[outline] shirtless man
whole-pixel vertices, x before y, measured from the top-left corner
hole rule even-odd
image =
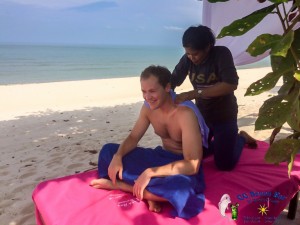
[[[205,200],[203,193],[205,186],[201,167],[202,153],[203,155],[202,147],[203,143],[208,144],[202,137],[206,137],[208,132],[199,112],[195,113],[196,107],[192,104],[189,106],[176,105],[172,99],[170,81],[171,74],[169,70],[163,67],[157,66],[150,66],[143,71],[140,78],[141,88],[145,102],[140,111],[140,114],[131,132],[121,145],[115,144],[108,144],[104,145],[99,155],[98,167],[99,179],[92,180],[90,185],[96,188],[112,190],[116,189],[128,192],[130,192],[140,200],[145,199],[148,201],[150,211],[161,212],[161,206],[160,202],[168,201],[173,205],[172,216],[176,216],[187,219],[196,215],[203,210]],[[156,134],[161,138],[162,145],[153,149],[137,147],[138,143],[147,130],[150,124],[152,125]]]

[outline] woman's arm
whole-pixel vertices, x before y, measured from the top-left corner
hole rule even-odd
[[[183,83],[187,76],[188,72],[188,65],[189,67],[187,56],[185,55],[184,54],[178,63],[175,67],[172,73],[171,80],[171,89],[175,90],[176,87],[181,85]]]
[[[187,100],[191,100],[199,98],[210,98],[228,95],[229,94],[233,92],[237,89],[237,85],[223,82],[219,82],[212,86],[201,90],[201,93],[198,92],[198,90],[194,90],[186,92],[181,93],[176,96],[176,103],[180,103]]]

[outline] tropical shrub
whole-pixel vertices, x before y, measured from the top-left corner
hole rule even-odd
[[[290,176],[295,157],[300,148],[300,53],[300,30],[299,26],[300,16],[300,0],[268,0],[270,5],[260,9],[246,16],[231,23],[231,24],[223,28],[216,38],[222,38],[226,36],[239,36],[244,34],[261,22],[267,15],[275,14],[279,17],[283,31],[282,35],[265,33],[260,35],[248,46],[247,51],[251,56],[257,56],[269,51],[272,72],[268,73],[261,79],[251,84],[246,91],[245,96],[251,96],[258,95],[275,87],[279,80],[282,79],[282,84],[276,95],[271,97],[265,101],[259,110],[258,117],[255,122],[255,130],[260,130],[273,129],[270,139],[270,146],[265,156],[266,162],[278,164],[284,161],[288,163],[288,173]],[[291,129],[291,133],[287,138],[276,140],[275,137],[280,131],[282,127],[286,122]],[[226,2],[230,0],[207,0],[211,3]],[[259,4],[267,0],[257,0]]]

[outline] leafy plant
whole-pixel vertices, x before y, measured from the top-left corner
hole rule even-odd
[[[263,20],[267,16],[271,14],[277,14],[281,23],[284,32],[281,35],[268,33],[260,35],[248,46],[247,51],[251,56],[257,56],[269,51],[271,62],[272,72],[268,73],[266,76],[250,85],[246,91],[245,96],[254,96],[274,88],[278,81],[282,78],[283,82],[280,88],[277,95],[266,100],[260,108],[258,117],[255,123],[255,130],[259,130],[274,129],[270,138],[270,146],[265,156],[265,160],[270,163],[278,164],[284,161],[288,162],[288,171],[289,177],[291,172],[295,157],[300,148],[300,54],[300,28],[296,28],[300,20],[300,0],[268,0],[271,4],[244,17],[233,22],[229,25],[223,28],[217,38],[221,38],[227,36],[239,36],[244,34],[250,30]],[[274,141],[276,136],[280,131],[282,127],[286,122],[290,127],[293,133],[286,138]],[[228,0],[207,0],[212,3],[230,1]],[[258,0],[258,4],[267,1],[265,0]]]

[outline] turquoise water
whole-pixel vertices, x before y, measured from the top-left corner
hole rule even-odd
[[[48,46],[26,45],[0,45],[0,84],[13,84],[36,83],[64,81],[98,79],[115,78],[135,76],[139,76],[140,72],[146,67],[152,64],[165,66],[172,71],[178,61],[184,52],[181,47],[138,46]],[[244,66],[243,68],[260,67],[268,65],[268,62],[263,61],[262,65],[258,64]]]

